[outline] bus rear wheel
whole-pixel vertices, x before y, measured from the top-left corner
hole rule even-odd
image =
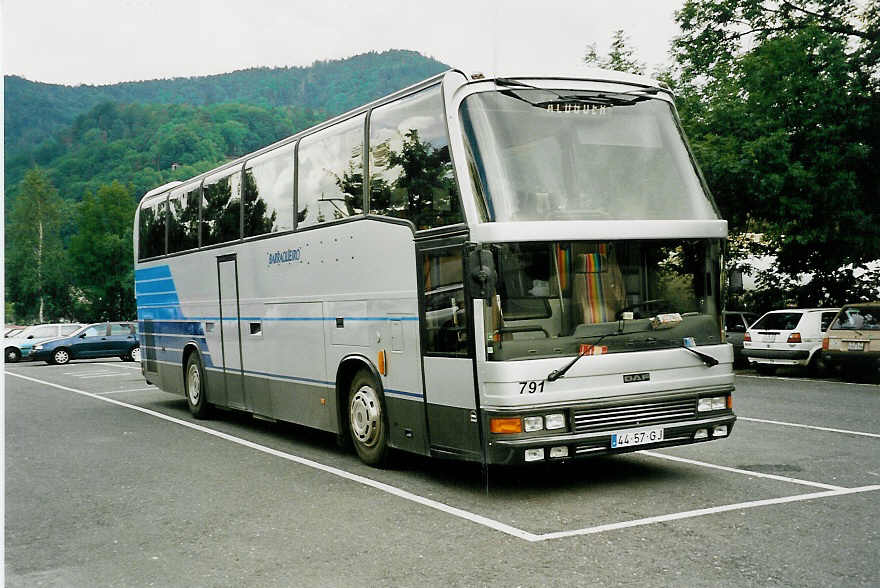
[[[204,373],[199,355],[194,352],[188,357],[184,376],[185,394],[189,411],[194,417],[200,419],[207,418],[210,408],[207,402],[205,391],[205,382]]]
[[[367,370],[361,370],[354,377],[350,387],[348,407],[349,421],[349,428],[352,440],[359,457],[365,464],[375,467],[383,467],[387,462],[388,455],[387,436],[388,428],[383,399],[379,387],[374,378]]]

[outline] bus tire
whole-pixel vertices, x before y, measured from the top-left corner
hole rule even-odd
[[[204,372],[200,358],[198,353],[193,352],[188,356],[184,377],[184,382],[185,394],[189,411],[196,419],[203,419],[208,417],[210,408],[207,402],[206,396]]]
[[[365,464],[375,467],[382,467],[387,463],[388,455],[387,439],[388,435],[387,417],[383,397],[378,385],[369,370],[363,369],[356,373],[351,383],[348,402],[348,421],[351,438],[359,457]]]

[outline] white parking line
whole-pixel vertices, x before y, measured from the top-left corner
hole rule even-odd
[[[836,380],[830,380],[809,378],[793,377],[769,376],[764,376],[745,374],[736,374],[736,377],[770,380],[793,381],[799,381],[815,383],[828,383],[844,385],[859,386],[868,386],[875,387],[878,385],[869,383],[847,382]]]
[[[880,490],[880,485],[851,488],[797,495],[739,503],[662,515],[568,531],[548,533],[536,536],[538,541],[593,534],[633,527],[697,517],[706,515],[773,505],[867,492]]]
[[[117,368],[121,368],[125,369],[141,371],[140,365],[132,365],[120,363],[98,362],[98,365],[100,365]]]
[[[104,377],[119,377],[121,373],[117,372],[112,373],[97,373],[84,375],[74,376],[81,379],[99,378]]]
[[[880,438],[880,434],[871,433],[840,429],[793,423],[778,421],[745,417],[737,416],[737,420],[763,423],[794,427],[830,432],[840,433],[877,438]]]
[[[573,530],[539,534],[532,533],[484,516],[445,504],[369,478],[265,446],[155,411],[96,394],[15,373],[7,372],[11,376],[60,389],[133,410],[198,431],[277,457],[352,481],[506,534],[530,542],[539,542],[547,540],[597,533],[742,509],[880,490],[880,485],[848,489],[824,485],[835,490],[726,505],[663,515]],[[759,477],[778,478],[782,477],[715,466],[719,469],[727,469]],[[658,454],[654,454],[663,458],[690,462],[694,461]],[[693,462],[700,465],[713,466],[702,462]],[[810,485],[819,485],[811,482],[798,481]]]
[[[152,387],[138,388],[134,389],[116,390],[104,392],[99,392],[93,393],[98,396],[103,396],[109,394],[125,393],[129,392],[148,391],[156,391],[159,389],[153,386]]]
[[[763,478],[826,489],[827,490],[836,491],[847,490],[843,487],[776,475],[729,467],[670,455],[651,451],[641,451],[640,454],[658,458],[673,461],[735,473],[747,475],[753,477]]]

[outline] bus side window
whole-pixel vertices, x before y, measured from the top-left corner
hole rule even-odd
[[[469,331],[463,289],[463,267],[462,252],[460,248],[446,250],[425,252],[423,259],[425,314],[424,328],[425,350],[430,353],[464,355],[468,354],[468,335]]]
[[[444,110],[439,86],[434,86],[375,109],[370,116],[370,213],[410,220],[418,231],[463,222],[457,188],[453,172],[443,114]]]
[[[198,248],[199,190],[199,185],[191,186],[182,189],[173,191],[169,197],[168,232],[168,254]]]
[[[363,213],[363,140],[365,115],[360,115],[334,125],[303,138],[298,153],[298,178],[296,227],[305,227],[341,219]]]
[[[241,172],[237,169],[231,173],[228,169],[208,177],[204,181],[202,191],[202,245],[209,245],[237,240],[241,237],[240,232],[241,206]]]
[[[139,259],[144,259],[164,255],[165,249],[166,200],[167,194],[157,198],[153,198],[142,203],[139,219]]]
[[[244,237],[255,236],[270,233],[293,230],[293,203],[294,153],[295,143],[290,143],[248,161],[244,173],[243,183]]]

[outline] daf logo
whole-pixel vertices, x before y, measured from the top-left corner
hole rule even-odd
[[[650,373],[641,373],[637,374],[627,374],[623,375],[623,382],[628,383],[648,381],[650,380]]]

